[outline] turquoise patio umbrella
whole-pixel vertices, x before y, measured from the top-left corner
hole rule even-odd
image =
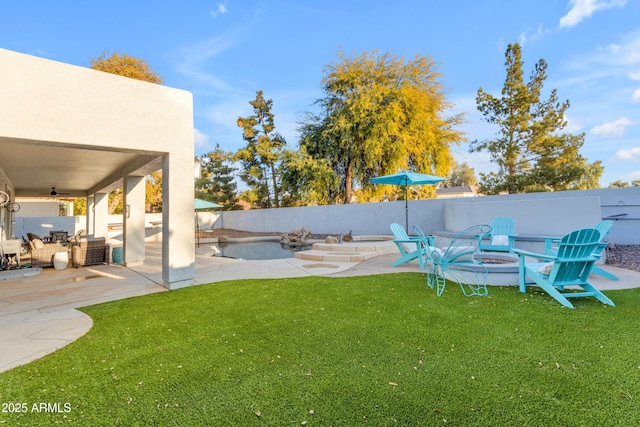
[[[199,248],[200,243],[199,224],[198,211],[203,210],[212,210],[218,208],[222,208],[223,206],[216,203],[211,202],[204,200],[196,198],[194,201],[194,208],[196,212],[196,224],[197,244]]]
[[[194,208],[196,211],[201,210],[206,210],[219,208],[223,207],[222,205],[204,200],[196,198],[194,201]]]
[[[448,179],[448,178],[425,174],[418,173],[410,171],[401,171],[399,173],[372,178],[371,182],[375,184],[385,184],[401,186],[405,186],[405,220],[407,233],[409,232],[408,223],[408,203],[407,190],[409,185],[437,184],[438,183]]]

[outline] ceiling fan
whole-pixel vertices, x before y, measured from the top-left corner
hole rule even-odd
[[[58,192],[55,187],[51,187],[51,191],[49,194],[50,196],[55,198],[56,197],[60,195],[68,195],[71,193],[62,192]]]

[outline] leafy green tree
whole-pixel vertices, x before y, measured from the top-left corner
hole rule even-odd
[[[150,173],[145,179],[145,189],[146,211],[149,212],[162,212],[162,172],[160,170]]]
[[[262,91],[257,91],[255,100],[248,102],[252,105],[254,113],[250,116],[238,118],[237,125],[243,129],[243,138],[248,144],[236,153],[236,159],[240,161],[242,168],[239,176],[251,189],[245,193],[251,203],[264,208],[279,207],[280,180],[277,172],[278,166],[282,159],[283,148],[286,144],[285,140],[279,133],[275,131],[274,116],[272,112],[273,100],[265,99]]]
[[[591,165],[578,153],[584,142],[584,134],[576,135],[561,133],[567,123],[563,115],[570,105],[568,100],[560,103],[554,88],[546,101],[540,98],[546,75],[547,64],[542,58],[536,63],[528,83],[524,83],[520,45],[516,43],[508,46],[505,56],[506,76],[501,98],[497,98],[480,88],[476,100],[478,110],[484,114],[484,120],[499,127],[499,131],[494,139],[475,141],[471,144],[471,151],[488,151],[492,160],[499,168],[498,173],[480,174],[482,191],[493,195],[500,192],[517,193],[532,191],[552,191],[585,187],[596,188],[603,169],[601,163]]]
[[[631,183],[620,180],[615,181],[609,184],[608,188],[621,188],[636,187],[640,187],[640,179],[635,180],[631,181]]]
[[[474,168],[470,167],[466,162],[459,163],[455,162],[448,180],[443,182],[443,187],[455,187],[477,185],[477,177],[476,179]]]
[[[114,190],[108,194],[108,214],[121,214],[125,211],[123,210],[124,196],[124,192],[122,187],[121,187]]]
[[[329,190],[337,187],[338,178],[325,159],[313,159],[306,151],[305,147],[301,147],[299,151],[285,150],[283,154],[283,160],[280,167],[280,172],[282,179],[283,198],[282,202],[283,206],[327,205],[335,202],[335,194]]]
[[[399,172],[400,169],[409,169],[419,172],[447,176],[450,170],[452,159],[449,146],[464,140],[463,134],[454,127],[462,122],[461,114],[445,118],[445,112],[452,106],[446,100],[436,65],[430,57],[417,56],[409,61],[388,53],[382,54],[376,51],[351,58],[339,51],[337,60],[326,67],[321,86],[325,96],[317,101],[321,111],[319,115],[308,115],[302,124],[300,144],[312,158],[326,161],[339,179],[337,189],[329,189],[324,197],[331,198],[335,193],[346,203],[351,203],[354,187],[362,187],[359,194],[366,199],[372,199],[383,192],[394,191],[369,184],[372,177]],[[421,186],[418,191],[424,196],[435,193],[433,186]]]
[[[576,190],[582,190],[600,188],[600,179],[603,173],[604,169],[602,162],[598,160],[593,163],[589,164],[583,159],[584,170],[584,174],[576,180],[572,182],[569,189]]]
[[[630,187],[629,183],[621,180],[618,180],[610,183],[608,188],[625,188]]]
[[[73,215],[76,216],[82,216],[86,215],[86,205],[87,199],[85,198],[76,198],[72,201],[74,202],[73,209]]]
[[[238,204],[237,189],[237,185],[234,179],[235,169],[232,164],[234,154],[221,149],[217,143],[215,149],[207,154],[201,155],[199,159],[201,166],[201,176],[196,180],[195,187],[196,198],[198,198],[219,204],[223,206],[222,210],[236,210],[241,208]]]

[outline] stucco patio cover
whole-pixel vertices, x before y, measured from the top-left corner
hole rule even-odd
[[[163,248],[162,275],[165,286],[171,289],[191,285],[195,270],[193,207],[193,174],[183,172],[193,169],[194,156],[192,95],[185,91],[131,79],[85,68],[0,49],[0,177],[0,188],[15,197],[27,197],[47,194],[52,187],[76,197],[94,197],[98,200],[112,190],[156,170],[163,169]],[[133,256],[138,248],[144,248],[144,233],[135,232],[123,243]],[[135,214],[144,213],[144,202],[137,191],[132,191],[126,203]],[[95,229],[96,234],[107,233],[105,224]],[[129,220],[130,229],[140,227],[140,223]],[[128,216],[122,216],[126,228]],[[126,199],[128,186],[124,185]]]

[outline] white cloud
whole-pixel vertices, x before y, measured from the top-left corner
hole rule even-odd
[[[176,71],[180,74],[192,80],[197,83],[217,92],[237,92],[237,89],[227,82],[225,78],[209,71],[208,62],[237,45],[237,41],[231,35],[224,35],[205,40],[189,46],[184,47],[176,54],[180,56],[176,63]]]
[[[609,1],[595,0],[569,0],[570,11],[560,19],[560,28],[571,27],[575,26],[584,19],[589,17],[597,11],[604,10],[614,7],[622,7],[626,4],[626,0],[613,0]]]
[[[563,128],[563,132],[570,133],[576,133],[582,130],[582,125],[577,121],[565,114],[565,116],[564,117],[567,123],[564,129]]]
[[[629,74],[629,78],[631,78],[633,80],[640,80],[640,69],[639,71],[631,72]]]
[[[533,32],[529,29],[525,32],[521,33],[520,36],[519,41],[521,45],[525,45],[529,41],[534,41],[539,39],[551,33],[551,30],[544,28],[542,24],[540,24],[535,32]]]
[[[636,32],[633,39],[626,43],[622,44],[611,44],[606,48],[612,55],[616,59],[616,63],[623,64],[632,64],[634,65],[640,62],[640,38]],[[637,76],[637,73],[629,73],[629,77]]]
[[[632,124],[628,118],[625,117],[611,122],[607,122],[597,126],[593,127],[590,131],[590,133],[596,136],[605,137],[620,137],[624,135],[626,128]]]
[[[623,160],[627,160],[640,161],[640,147],[637,147],[629,149],[624,149],[617,151],[615,156],[619,159]]]
[[[222,14],[228,13],[228,9],[226,7],[227,1],[223,2],[225,3],[217,3],[216,5],[216,9],[210,11],[210,15],[214,18]]]
[[[202,148],[207,147],[208,144],[210,139],[210,136],[201,132],[197,129],[194,129],[194,142],[195,148]]]
[[[631,99],[633,103],[640,103],[640,89],[636,89],[632,95]]]

